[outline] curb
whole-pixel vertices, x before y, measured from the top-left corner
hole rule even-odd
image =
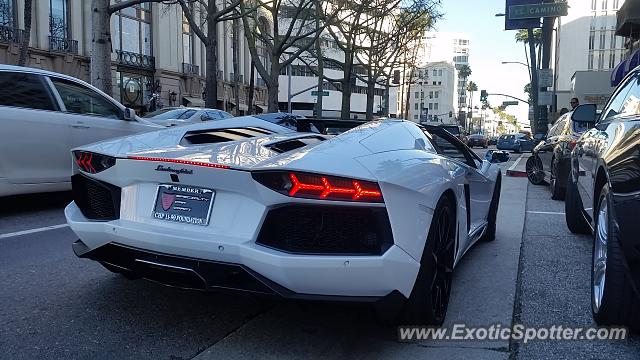
[[[515,169],[523,158],[525,154],[521,154],[518,158],[512,165],[510,168],[506,170],[506,176],[511,177],[527,177],[527,175],[526,171],[518,170]]]

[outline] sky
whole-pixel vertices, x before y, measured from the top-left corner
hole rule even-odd
[[[445,17],[435,24],[435,31],[469,33],[471,44],[469,61],[472,73],[469,79],[477,84],[479,90],[487,90],[488,93],[498,93],[511,95],[523,99],[527,99],[527,94],[522,90],[529,81],[528,67],[518,64],[501,64],[502,61],[515,61],[526,63],[524,44],[515,42],[515,30],[504,31],[504,17],[495,17],[495,13],[505,13],[505,0],[442,0],[441,10]],[[525,103],[520,105],[507,107],[507,112],[517,116],[519,122],[528,123],[528,107]],[[501,105],[503,100],[514,100],[499,96],[489,96],[489,101],[492,106]],[[480,91],[474,93],[473,104],[479,104]]]

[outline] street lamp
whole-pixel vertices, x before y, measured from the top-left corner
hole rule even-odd
[[[504,66],[504,64],[519,64],[524,66],[527,67],[530,77],[531,80],[531,69],[529,65],[525,63],[516,61],[503,61],[501,62]]]
[[[495,14],[495,17],[502,17],[507,16],[503,13],[499,13]]]

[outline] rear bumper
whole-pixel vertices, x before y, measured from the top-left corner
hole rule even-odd
[[[65,210],[65,215],[71,228],[82,241],[74,243],[74,250],[78,256],[108,263],[137,275],[170,285],[189,288],[210,289],[228,289],[278,295],[291,298],[342,299],[354,298],[364,302],[383,298],[395,292],[408,297],[415,281],[420,263],[394,244],[381,256],[326,255],[305,255],[291,254],[258,245],[253,238],[239,238],[231,234],[210,235],[193,233],[188,225],[167,228],[124,220],[100,222],[86,219],[73,201]],[[220,273],[238,275],[220,277]]]

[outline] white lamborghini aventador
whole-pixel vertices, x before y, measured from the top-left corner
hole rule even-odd
[[[406,324],[441,324],[447,311],[453,268],[473,242],[494,240],[500,189],[500,171],[495,162],[505,161],[501,152],[490,153],[487,161],[479,158],[455,137],[439,127],[424,127],[408,121],[390,119],[367,123],[336,136],[294,131],[302,124],[289,115],[271,114],[264,117],[249,116],[157,131],[98,143],[74,149],[75,168],[72,180],[74,201],[64,210],[68,223],[80,239],[72,245],[77,256],[98,261],[108,269],[131,278],[144,278],[175,286],[198,289],[230,289],[302,299],[377,301]]]

